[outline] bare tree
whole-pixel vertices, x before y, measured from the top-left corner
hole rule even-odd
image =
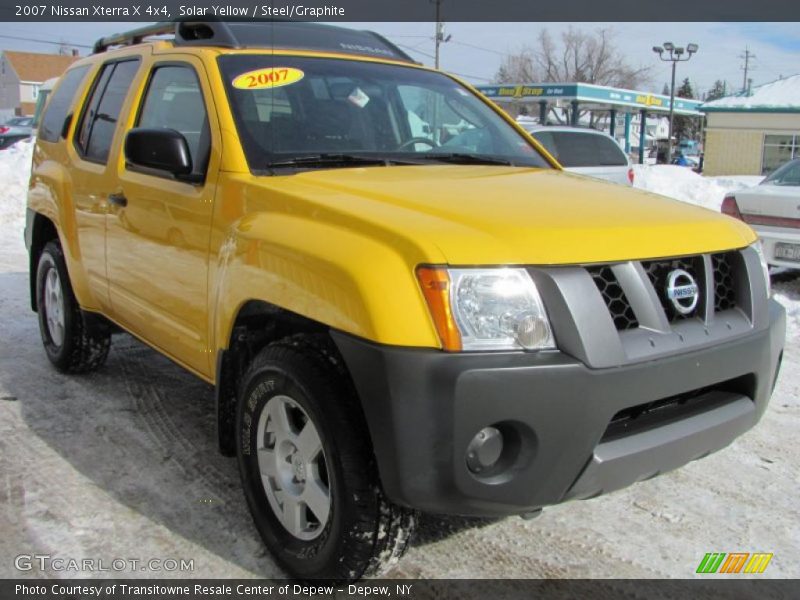
[[[613,42],[614,34],[612,30],[605,28],[599,28],[593,34],[570,27],[561,36],[561,44],[556,44],[547,30],[542,30],[538,39],[538,47],[534,53],[536,63],[546,80],[556,82],[578,82],[627,88],[635,88],[649,78],[649,69],[645,67],[635,67],[629,64]]]
[[[615,32],[608,28],[600,28],[592,32],[582,31],[571,26],[563,32],[557,42],[545,28],[539,34],[535,45],[522,47],[518,52],[505,57],[495,76],[496,83],[525,83],[542,82],[559,83],[576,82],[634,89],[650,82],[649,67],[631,65],[614,43]],[[552,115],[561,123],[565,115],[551,110]]]
[[[632,67],[614,44],[615,33],[610,29],[602,28],[589,32],[570,27],[560,35],[560,43],[556,42],[546,28],[541,31],[534,46],[525,46],[518,52],[505,57],[495,77],[496,83],[527,82],[551,82],[556,83],[577,82],[628,88],[633,88],[649,82],[649,67]]]
[[[523,48],[519,53],[505,56],[495,76],[495,83],[520,83],[537,81],[539,78],[532,54],[527,48]]]

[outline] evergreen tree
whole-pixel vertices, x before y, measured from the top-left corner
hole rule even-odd
[[[676,96],[684,98],[694,98],[694,92],[691,84],[688,77],[683,80],[683,81],[680,87],[676,91]]]
[[[706,96],[706,102],[721,98],[727,95],[726,85],[724,81],[720,80],[716,80]]]

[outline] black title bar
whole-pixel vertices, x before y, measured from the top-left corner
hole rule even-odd
[[[63,600],[95,598],[103,600],[298,600],[312,598],[339,600],[546,600],[553,599],[574,600],[580,598],[614,599],[621,598],[695,599],[702,600],[729,598],[740,600],[755,598],[763,600],[797,598],[798,580],[731,579],[659,580],[415,580],[365,580],[349,584],[319,581],[301,582],[286,580],[251,580],[123,579],[48,579],[0,580],[0,595],[2,599]]]
[[[257,20],[274,18],[311,21],[390,22],[431,22],[436,20],[437,0],[195,0],[0,0],[0,21],[116,21],[147,22],[187,18],[200,19],[204,18]],[[496,22],[509,21],[548,22],[558,21],[579,22],[605,21],[624,22],[663,22],[670,21],[693,22],[728,21],[779,22],[800,21],[800,3],[796,0],[676,0],[573,0],[566,2],[551,0],[438,0],[441,21]]]

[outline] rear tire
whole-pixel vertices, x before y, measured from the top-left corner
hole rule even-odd
[[[81,373],[95,370],[104,364],[110,348],[110,330],[98,317],[81,311],[72,289],[61,246],[57,241],[50,241],[45,245],[39,260],[36,279],[36,297],[41,337],[49,360],[60,371],[67,373]]]
[[[322,578],[339,581],[350,581],[378,572],[397,561],[406,549],[414,524],[414,512],[392,504],[383,495],[364,418],[349,379],[331,349],[321,337],[296,336],[269,345],[255,357],[243,379],[238,403],[236,436],[238,464],[246,498],[259,533],[279,564],[293,577],[304,579]]]

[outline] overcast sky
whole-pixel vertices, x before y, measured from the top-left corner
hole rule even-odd
[[[679,65],[677,79],[689,78],[701,92],[707,91],[716,79],[723,79],[736,88],[741,87],[743,79],[741,56],[747,47],[757,57],[751,61],[750,75],[755,85],[800,73],[800,26],[796,23],[574,23],[575,27],[591,31],[601,27],[611,27],[616,34],[615,43],[633,66],[651,66],[651,84],[646,91],[659,92],[670,77],[669,64],[660,62],[650,48],[668,40],[681,46],[691,42],[699,44],[700,50],[690,61]],[[443,69],[462,75],[474,84],[487,83],[493,78],[504,55],[515,52],[525,45],[533,43],[541,29],[548,28],[555,36],[569,26],[564,23],[446,23],[446,33],[452,35],[451,41],[441,47],[441,65]],[[140,26],[136,23],[0,23],[0,48],[44,52],[58,52],[57,42],[86,46],[80,48],[82,54],[87,54],[92,43],[100,36]],[[374,30],[385,35],[423,63],[433,65],[433,23],[355,23],[350,25]]]

